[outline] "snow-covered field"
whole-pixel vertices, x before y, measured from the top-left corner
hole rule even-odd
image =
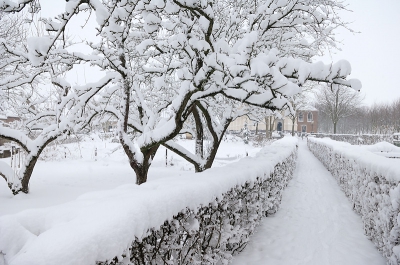
[[[47,152],[43,154],[47,158],[38,162],[34,170],[30,183],[30,193],[13,196],[5,181],[1,178],[0,185],[0,215],[16,213],[26,209],[47,207],[70,201],[87,192],[112,189],[124,184],[135,183],[135,175],[133,169],[129,166],[127,157],[118,143],[111,143],[111,139],[102,141],[96,134],[79,143],[68,144],[55,148],[50,146]],[[149,181],[160,178],[175,176],[191,175],[194,171],[193,166],[172,152],[168,150],[167,155],[168,166],[166,168],[166,151],[165,147],[160,147],[149,170]],[[238,160],[246,155],[253,156],[261,149],[250,145],[245,145],[240,138],[228,136],[227,140],[222,142],[213,165],[215,167],[220,167]],[[189,150],[194,151],[194,140],[180,140],[177,142]],[[10,164],[10,158],[0,160]],[[97,157],[94,155],[97,148]]]

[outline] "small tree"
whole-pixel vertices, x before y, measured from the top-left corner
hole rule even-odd
[[[251,109],[245,104],[225,98],[220,95],[206,99],[208,101],[198,101],[193,108],[192,114],[186,122],[181,132],[182,133],[188,132],[196,136],[195,153],[193,153],[173,141],[169,141],[163,144],[165,146],[176,153],[189,162],[194,165],[196,172],[201,172],[211,167],[215,159],[216,154],[228,127],[231,122],[238,117],[247,114]],[[206,149],[204,146],[204,137],[207,137],[209,144]]]
[[[358,92],[342,86],[336,86],[334,85],[330,87],[326,86],[316,92],[316,105],[319,110],[329,117],[330,120],[333,124],[333,131],[335,135],[337,131],[337,125],[339,121],[354,114],[360,107],[363,99]]]

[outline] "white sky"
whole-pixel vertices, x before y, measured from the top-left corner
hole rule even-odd
[[[345,2],[349,4],[348,8],[354,12],[347,12],[341,16],[344,20],[353,22],[351,28],[361,33],[353,34],[345,30],[340,30],[336,38],[342,41],[343,45],[340,45],[342,51],[338,51],[330,56],[328,54],[322,58],[323,62],[327,63],[344,59],[348,60],[352,66],[352,73],[351,77],[360,79],[363,85],[362,92],[365,96],[364,104],[371,105],[375,103],[389,103],[396,99],[400,99],[400,87],[397,81],[400,75],[400,0],[346,0]]]
[[[336,38],[342,42],[341,51],[333,51],[331,54],[327,53],[324,57],[315,59],[320,60],[327,64],[342,59],[348,60],[352,66],[352,73],[351,78],[356,78],[360,79],[363,85],[362,93],[366,96],[364,102],[367,106],[376,103],[389,103],[396,99],[400,98],[400,87],[397,83],[398,75],[400,78],[400,0],[346,0],[348,8],[354,12],[346,12],[340,15],[346,21],[353,22],[350,28],[361,33],[354,34],[344,29],[339,29]],[[43,10],[42,14],[45,18],[47,14],[64,10],[65,0],[41,0]],[[83,69],[77,69],[75,79],[83,79],[78,72],[82,72]],[[89,75],[83,78],[88,82],[92,81]],[[75,80],[79,83],[85,80]],[[89,36],[86,32],[85,36]]]

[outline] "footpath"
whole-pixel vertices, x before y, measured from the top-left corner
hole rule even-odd
[[[277,213],[264,219],[254,234],[245,250],[233,259],[232,265],[343,265],[383,265],[387,262],[364,234],[361,218],[352,210],[352,205],[341,190],[332,176],[312,153],[308,150],[305,139],[300,140],[297,167],[293,178],[284,192],[281,207]]]

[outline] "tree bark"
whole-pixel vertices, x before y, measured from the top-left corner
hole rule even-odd
[[[224,126],[223,132],[222,133],[217,141],[214,140],[213,145],[208,156],[203,170],[205,170],[211,168],[214,161],[219,147],[222,141],[224,135],[231,121],[230,119]]]
[[[196,107],[194,107],[192,113],[194,117],[196,128],[196,135],[195,154],[198,156],[202,158],[204,158],[204,130],[200,115]]]
[[[153,159],[159,147],[159,144],[158,144],[146,149],[141,149],[141,152],[143,156],[143,160],[141,163],[136,160],[133,153],[129,150],[129,146],[127,144],[123,144],[123,147],[128,157],[130,162],[129,163],[131,167],[134,171],[136,175],[136,184],[139,185],[143,184],[147,181],[148,173],[150,167]]]
[[[295,125],[294,127],[295,122],[295,118],[293,119],[292,120],[292,136],[294,136],[295,132],[294,134],[294,129]]]

